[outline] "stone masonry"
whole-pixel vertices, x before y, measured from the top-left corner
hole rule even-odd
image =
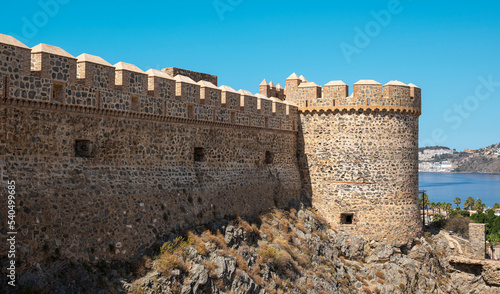
[[[470,257],[474,259],[486,259],[486,229],[485,224],[469,223],[469,237],[471,250],[470,251]]]
[[[359,81],[354,87],[354,95],[348,97],[348,86],[338,80],[321,87],[293,74],[284,87],[263,81],[258,94],[217,85],[217,76],[173,68],[143,71],[134,65],[122,62],[112,65],[100,57],[87,54],[74,57],[59,47],[43,44],[30,48],[10,36],[0,35],[0,178],[4,188],[8,180],[16,180],[18,255],[22,270],[41,262],[55,252],[73,260],[128,259],[152,245],[156,239],[174,229],[197,224],[230,215],[255,215],[272,207],[284,207],[292,201],[309,199],[335,228],[367,237],[403,245],[421,233],[417,203],[418,179],[417,155],[418,119],[420,112],[420,88],[392,81],[383,87],[375,81]],[[0,235],[7,237],[6,208],[0,211]],[[6,249],[2,247],[0,255],[5,257]]]
[[[122,62],[112,65],[96,55],[83,54],[75,58],[59,47],[42,44],[31,49],[10,36],[0,35],[0,177],[4,188],[8,180],[15,180],[17,196],[18,259],[22,268],[31,267],[55,252],[72,260],[126,259],[150,246],[161,236],[174,229],[232,215],[254,215],[276,206],[283,207],[300,197],[300,179],[296,156],[296,129],[297,107],[288,103],[226,86],[219,87],[207,81],[196,82],[187,76],[170,76],[165,71],[151,70],[145,72],[133,65]],[[7,208],[0,211],[0,232],[4,239],[7,235]],[[1,246],[0,256],[6,256],[6,246]]]
[[[412,84],[408,85],[397,81],[390,82],[383,87],[380,83],[370,80],[361,80],[354,85],[353,96],[348,96],[348,86],[341,81],[332,81],[322,87],[294,74],[287,79],[285,95],[287,100],[298,105],[300,117],[298,139],[299,162],[301,170],[303,192],[311,199],[313,206],[319,210],[336,229],[360,235],[368,239],[378,240],[402,246],[422,233],[418,207],[418,117],[420,113],[420,89]]]

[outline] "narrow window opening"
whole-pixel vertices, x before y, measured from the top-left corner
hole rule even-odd
[[[188,114],[188,118],[190,119],[194,119],[195,116],[195,112],[194,105],[188,105],[187,114]]]
[[[195,147],[194,150],[194,161],[197,162],[203,162],[205,159],[205,151],[203,147]]]
[[[60,84],[54,83],[53,86],[52,101],[55,102],[63,103],[64,101],[64,88],[62,84]]]
[[[8,78],[6,75],[3,80],[4,92],[4,94],[3,92],[5,98],[7,98],[9,94],[8,87]]]
[[[265,128],[268,128],[269,126],[269,118],[267,117],[265,117]]]
[[[139,97],[135,96],[131,96],[131,111],[135,112],[139,112],[140,108],[140,101]]]
[[[265,164],[272,164],[274,159],[274,154],[272,152],[268,151],[266,151],[265,156],[265,161],[264,159]]]
[[[336,102],[334,98],[332,101],[332,102],[333,105],[331,105],[335,107],[336,106]]]
[[[296,128],[296,121],[294,120],[292,120],[292,130],[294,130],[295,132]]]
[[[342,213],[341,216],[341,224],[353,224],[354,216],[354,214],[352,213]]]
[[[78,139],[80,140],[75,140],[75,156],[78,157],[87,158],[91,157],[92,148],[90,140],[82,140]]]
[[[231,112],[231,116],[230,120],[231,118],[231,123],[234,124],[236,123],[236,114],[233,110],[233,112]]]

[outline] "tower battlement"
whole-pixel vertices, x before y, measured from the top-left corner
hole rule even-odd
[[[286,100],[296,104],[302,112],[312,111],[341,110],[366,110],[395,111],[413,113],[419,115],[421,107],[421,89],[411,83],[407,85],[399,81],[391,81],[384,85],[373,80],[360,80],[353,85],[353,93],[349,97],[349,86],[342,81],[332,81],[326,84],[322,87],[313,82],[309,82],[303,78],[302,79],[294,73],[286,80],[285,94]]]

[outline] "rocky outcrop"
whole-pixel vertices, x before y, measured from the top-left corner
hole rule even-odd
[[[62,264],[56,269],[39,268],[22,277],[23,282],[29,281],[29,290],[45,293],[175,293],[187,294],[208,293],[268,294],[275,293],[491,293],[500,293],[499,263],[494,261],[478,261],[459,257],[460,246],[451,246],[445,232],[426,233],[424,238],[416,238],[409,246],[395,247],[378,241],[367,241],[360,237],[330,229],[321,216],[309,209],[291,209],[286,211],[274,210],[256,219],[236,219],[212,223],[177,236],[173,234],[158,242],[153,253],[132,264],[110,264],[103,262],[93,265]]]
[[[139,279],[127,285],[129,291],[133,293],[202,293],[403,293],[498,293],[497,285],[498,273],[490,263],[484,261],[485,270],[471,271],[456,266],[456,259],[449,259],[457,249],[449,248],[448,241],[441,233],[415,239],[410,247],[394,247],[381,242],[366,241],[360,237],[330,230],[321,217],[311,210],[292,210],[285,212],[276,210],[261,217],[259,225],[252,225],[240,219],[212,231],[190,236],[185,244],[169,252],[165,252],[155,261],[154,272],[156,276],[169,280],[173,275],[161,268],[162,260],[176,255],[182,262],[181,267],[190,269],[180,272],[179,284],[174,286],[149,278]]]

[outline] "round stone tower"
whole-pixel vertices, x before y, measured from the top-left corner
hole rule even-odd
[[[334,81],[327,84],[322,88],[314,83],[304,82],[294,74],[287,79],[286,94],[287,100],[296,103],[299,107],[300,116],[298,145],[303,185],[303,194],[309,197],[314,207],[319,210],[335,229],[349,232],[363,237],[368,240],[382,241],[395,245],[404,245],[422,233],[422,229],[418,205],[418,121],[421,110],[421,102],[420,89],[414,85],[409,85],[396,81],[392,81],[383,86],[379,83],[372,80],[362,80],[354,84],[353,95],[348,97],[348,86],[341,81]]]

